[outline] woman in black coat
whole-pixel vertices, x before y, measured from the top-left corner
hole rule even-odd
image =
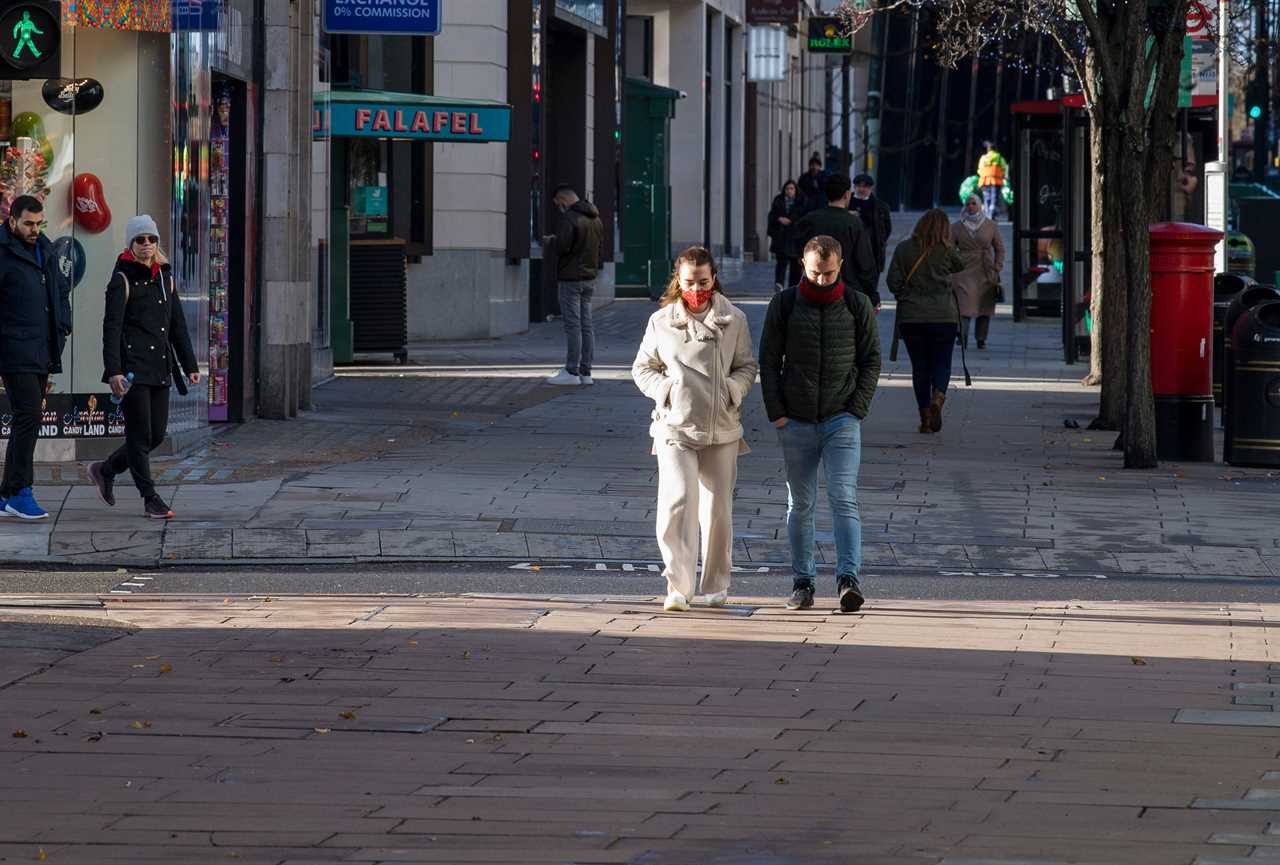
[[[775,292],[798,284],[802,275],[800,258],[799,239],[795,224],[804,213],[804,201],[799,197],[797,185],[793,180],[786,180],[780,193],[774,198],[769,215],[768,232],[770,239],[770,252],[775,255]]]
[[[143,499],[146,517],[171,520],[173,513],[156,491],[149,466],[149,454],[162,443],[166,435],[171,385],[177,382],[182,393],[187,392],[184,377],[193,385],[200,383],[200,375],[171,268],[159,246],[158,228],[151,216],[141,215],[128,220],[129,246],[119,257],[107,288],[103,335],[104,381],[110,384],[113,395],[123,398],[122,406],[126,425],[125,444],[105,461],[91,464],[88,471],[106,505],[114,505],[113,483],[116,476],[128,470]]]

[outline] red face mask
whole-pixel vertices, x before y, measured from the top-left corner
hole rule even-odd
[[[713,289],[682,289],[682,298],[687,307],[691,309],[700,309],[712,300],[713,293]]]

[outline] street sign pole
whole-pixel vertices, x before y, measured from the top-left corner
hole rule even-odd
[[[1206,186],[1206,225],[1224,232],[1224,239],[1219,241],[1215,248],[1214,261],[1215,272],[1224,274],[1227,270],[1225,233],[1227,229],[1229,207],[1230,145],[1228,81],[1229,82],[1229,41],[1230,20],[1227,0],[1218,0],[1218,37],[1217,52],[1218,70],[1217,161],[1205,164]]]

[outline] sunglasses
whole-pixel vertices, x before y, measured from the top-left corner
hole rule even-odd
[[[157,245],[159,242],[159,237],[152,235],[142,235],[134,238],[133,243],[139,245]]]

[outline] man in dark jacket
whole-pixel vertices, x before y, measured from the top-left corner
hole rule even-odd
[[[7,222],[0,230],[0,373],[13,415],[0,490],[4,513],[28,520],[46,519],[48,515],[37,503],[32,492],[34,452],[39,432],[42,409],[50,374],[62,372],[61,358],[67,336],[71,333],[69,285],[59,272],[51,242],[41,234],[44,223],[42,202],[32,196],[19,196],[13,201]]]
[[[841,276],[845,285],[866,295],[877,312],[881,302],[877,288],[879,277],[869,231],[864,228],[860,219],[849,210],[851,191],[850,181],[843,175],[833,174],[824,181],[824,192],[828,205],[806,214],[797,225],[797,236],[801,247],[817,236],[827,236],[835,238],[841,246],[843,263]]]
[[[819,466],[824,468],[837,552],[836,579],[841,611],[856,612],[865,601],[858,578],[861,565],[861,531],[856,489],[860,463],[861,423],[869,411],[881,368],[880,340],[873,308],[864,294],[848,290],[841,278],[841,246],[833,237],[821,236],[809,240],[803,251],[804,276],[799,286],[776,294],[768,307],[760,345],[760,374],[767,415],[777,429],[784,456],[788,488],[788,530],[794,577],[789,610],[812,608],[815,588],[815,519]]]
[[[885,268],[887,243],[892,231],[892,222],[891,211],[887,204],[874,195],[875,180],[868,174],[860,174],[853,178],[853,196],[850,202],[850,210],[859,216],[863,224],[870,232],[870,237],[878,274],[882,274]]]
[[[594,335],[591,304],[602,259],[603,226],[596,206],[579,198],[572,186],[562,185],[556,189],[553,199],[561,214],[555,234],[542,238],[548,254],[547,260],[554,261],[557,271],[559,300],[566,334],[566,365],[545,381],[554,385],[593,385],[591,373],[594,350]]]
[[[799,193],[804,203],[802,208],[805,212],[823,207],[826,201],[823,184],[828,175],[823,172],[821,160],[815,151],[809,159],[807,172],[801,176],[797,182]]]

